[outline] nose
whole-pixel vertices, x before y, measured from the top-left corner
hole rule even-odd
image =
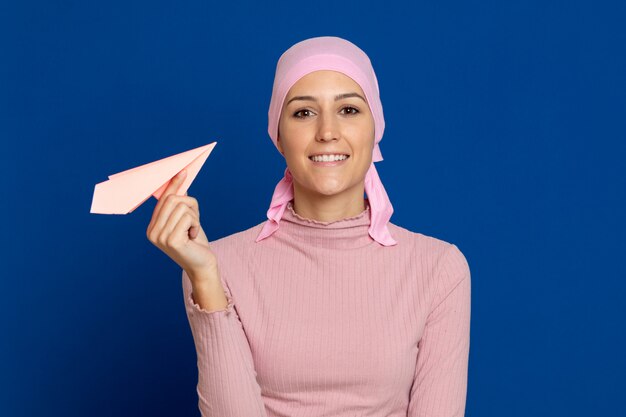
[[[322,141],[339,140],[339,127],[337,122],[334,117],[327,115],[322,112],[318,118],[318,126],[316,138],[317,141]]]

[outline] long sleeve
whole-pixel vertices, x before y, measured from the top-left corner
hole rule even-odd
[[[407,417],[463,417],[465,413],[467,387],[469,352],[471,296],[471,282],[469,266],[462,252],[452,243],[443,255],[437,276],[438,280],[438,290],[425,325],[424,333],[418,345],[418,354],[413,384],[411,390]]]
[[[197,390],[199,401],[199,408],[203,417],[268,417],[261,396],[261,389],[257,381],[250,347],[234,305],[230,290],[222,278],[228,302],[226,309],[215,311],[205,311],[193,300],[191,282],[183,269],[183,290],[186,312],[193,336],[197,356],[198,378]]]
[[[362,416],[463,417],[467,387],[469,342],[470,284],[469,268],[463,254],[451,243],[388,223],[391,234],[399,244],[382,246],[368,235],[371,222],[369,206],[359,215],[331,222],[322,222],[297,215],[290,202],[283,213],[280,228],[271,237],[256,241],[266,222],[212,241],[211,246],[219,262],[220,274],[228,303],[217,311],[203,310],[194,302],[189,276],[183,274],[185,303],[197,350],[199,406],[203,416],[246,417]]]

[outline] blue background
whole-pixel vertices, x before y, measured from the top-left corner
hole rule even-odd
[[[267,113],[276,62],[286,48],[310,36],[335,35],[351,40],[369,55],[377,72],[387,126],[380,148],[385,159],[376,165],[395,209],[392,223],[457,244],[467,257],[472,273],[472,317],[467,416],[596,416],[622,413],[626,383],[625,334],[626,302],[625,269],[626,9],[625,2],[539,1],[453,1],[390,3],[343,2],[242,3],[135,1],[81,2],[71,0],[3,2],[0,9],[0,126],[2,183],[1,212],[3,229],[0,290],[0,416],[197,416],[195,349],[183,306],[180,268],[145,237],[156,199],[152,198],[126,217],[89,214],[94,185],[114,173],[218,140],[218,144],[188,192],[200,202],[203,226],[210,241],[263,222],[275,184],[283,176],[284,161],[267,136]]]

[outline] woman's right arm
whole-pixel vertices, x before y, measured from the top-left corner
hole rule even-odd
[[[223,288],[222,296],[226,301],[226,306],[220,310],[207,311],[194,301],[193,288],[188,274],[183,270],[183,291],[186,310],[196,349],[198,373],[197,391],[199,408],[203,417],[238,417],[242,416],[259,417],[267,417],[261,394],[261,389],[257,381],[251,350],[242,325],[235,309],[231,294],[226,283],[222,287],[221,280],[213,288]],[[209,301],[209,310],[213,309]],[[221,306],[217,302],[216,309]]]
[[[185,194],[177,195],[186,173],[183,169],[170,183],[159,199],[146,233],[149,240],[165,253],[183,269],[183,288],[186,311],[192,332],[197,354],[198,376],[197,392],[199,399],[199,408],[203,417],[267,417],[253,363],[251,350],[234,306],[230,292],[219,271],[217,259],[200,224],[198,200]]]

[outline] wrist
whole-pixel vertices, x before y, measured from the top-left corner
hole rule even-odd
[[[216,266],[210,268],[206,268],[196,269],[191,269],[186,272],[189,277],[193,287],[205,286],[219,279],[219,274]]]

